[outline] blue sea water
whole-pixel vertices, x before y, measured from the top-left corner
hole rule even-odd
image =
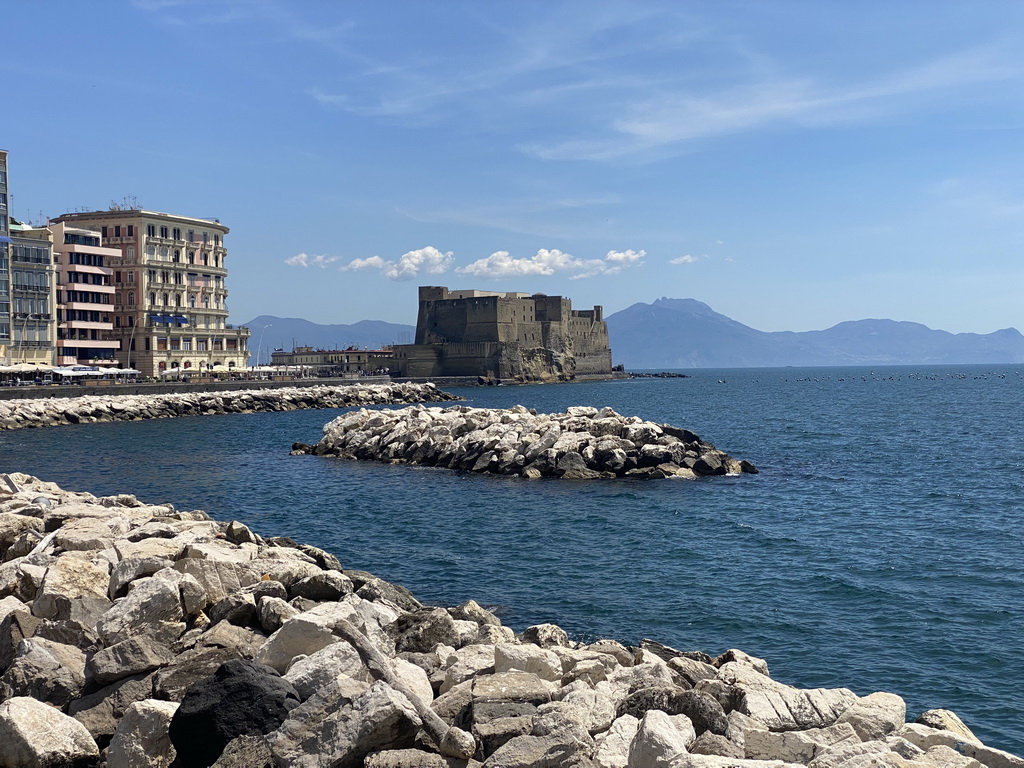
[[[0,471],[25,471],[73,489],[102,494],[133,492],[144,500],[206,510],[219,519],[238,518],[264,535],[288,535],[335,552],[347,567],[365,569],[407,586],[424,601],[453,604],[472,598],[494,609],[514,629],[550,620],[580,639],[612,637],[634,645],[643,637],[715,654],[733,646],[768,660],[774,678],[803,687],[848,687],[860,694],[891,690],[907,699],[909,718],[934,706],[954,709],[988,745],[1024,754],[1024,542],[1024,436],[1021,429],[1024,366],[691,370],[691,377],[455,390],[477,407],[504,407],[519,403],[543,411],[560,411],[571,405],[611,406],[621,413],[687,427],[732,455],[755,463],[762,474],[698,480],[580,482],[476,476],[448,471],[287,455],[292,441],[315,442],[334,411],[308,411],[76,426],[0,433]]]

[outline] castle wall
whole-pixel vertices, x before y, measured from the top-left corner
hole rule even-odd
[[[578,373],[597,375],[611,373],[611,356],[602,309],[572,311],[570,299],[564,297],[476,291],[451,291],[439,286],[420,287],[416,344],[396,346],[396,366],[402,375],[415,377],[481,375],[522,380],[571,379]]]

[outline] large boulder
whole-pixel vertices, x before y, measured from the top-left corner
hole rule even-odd
[[[696,737],[692,724],[685,715],[671,715],[659,710],[648,710],[640,721],[637,732],[630,745],[628,764],[631,768],[654,768],[673,765],[676,759],[687,754],[689,746],[695,741]]]
[[[99,748],[85,727],[80,723],[51,706],[29,697],[13,697],[0,704],[0,765],[22,768],[57,768],[63,766],[70,768],[88,768],[99,765]]]
[[[0,679],[0,694],[3,698],[29,696],[61,708],[79,695],[85,683],[85,655],[76,647],[39,637],[31,637],[21,641],[13,663]]]
[[[170,581],[154,576],[133,581],[127,595],[116,602],[97,624],[97,630],[104,644],[108,646],[121,642],[135,636],[145,635],[165,643],[173,642],[185,630],[183,605],[178,585]]]
[[[170,647],[142,634],[128,639],[96,652],[86,663],[87,676],[98,685],[107,685],[123,678],[153,671],[169,664],[175,656]]]
[[[862,742],[881,739],[904,725],[906,718],[906,704],[900,696],[891,693],[877,692],[857,700],[840,715],[836,722],[850,724]]]
[[[169,768],[173,763],[177,754],[168,734],[169,725],[179,705],[175,702],[159,701],[150,699],[131,704],[118,724],[106,753],[108,768]]]
[[[408,699],[380,681],[371,685],[346,678],[338,678],[329,686],[321,689],[292,712],[282,725],[267,738],[277,764],[295,766],[331,766],[335,768],[360,768],[371,751],[411,748],[422,722]]]
[[[292,709],[299,705],[299,697],[293,686],[268,667],[249,661],[233,660],[223,664],[212,677],[198,682],[189,687],[171,721],[168,734],[181,762],[186,765],[210,765],[218,758],[228,742],[239,736],[268,734],[283,723]]]

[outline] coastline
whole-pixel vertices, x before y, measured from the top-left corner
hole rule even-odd
[[[206,513],[147,505],[128,495],[96,498],[22,475],[10,475],[0,485],[0,666],[0,763],[42,765],[58,744],[66,761],[81,765],[126,764],[169,766],[174,748],[215,750],[216,765],[485,766],[489,768],[538,765],[558,754],[580,766],[723,766],[810,765],[814,768],[867,765],[1016,767],[1024,760],[980,744],[952,712],[933,711],[908,724],[902,699],[886,692],[859,697],[846,689],[796,689],[770,678],[766,663],[734,649],[714,657],[698,651],[678,651],[648,640],[629,648],[609,639],[581,646],[552,624],[530,627],[517,634],[472,601],[448,608],[423,606],[404,588],[343,567],[335,555],[285,538],[265,539],[238,522],[215,522]],[[208,741],[211,720],[217,719],[221,742]],[[260,709],[258,690],[280,706]]]
[[[448,402],[461,399],[439,389],[433,384],[363,384],[353,383],[340,386],[288,386],[264,388],[238,388],[227,391],[170,392],[163,390],[158,394],[84,394],[72,399],[64,397],[0,400],[0,430],[58,426],[70,424],[144,420],[148,419],[310,409],[342,408],[356,406],[429,402]]]

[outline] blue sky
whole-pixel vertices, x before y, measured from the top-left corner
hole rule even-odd
[[[887,317],[956,332],[1024,328],[1024,4],[1009,2],[482,2],[318,2],[303,0],[111,0],[93,2],[11,2],[4,8],[4,54],[0,59],[7,99],[0,121],[0,148],[8,149],[14,216],[32,219],[134,199],[148,209],[221,219],[228,227],[229,304],[234,322],[268,314],[339,324],[371,319],[413,323],[418,284],[569,295],[578,308],[602,303],[608,313],[661,297],[694,298],[759,330],[813,330],[854,319]]]

